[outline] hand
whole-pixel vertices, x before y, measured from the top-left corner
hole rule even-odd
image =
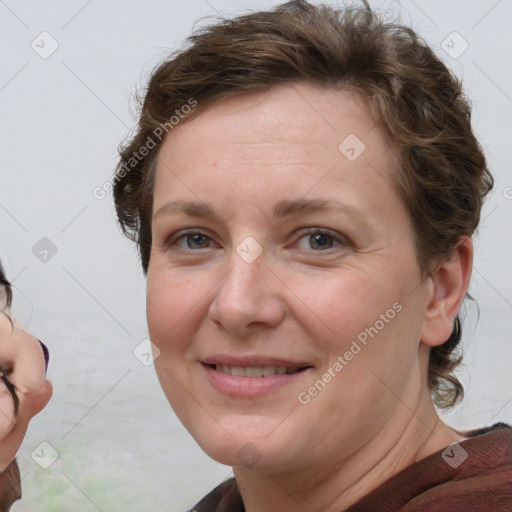
[[[6,313],[0,313],[0,472],[4,471],[14,458],[24,438],[30,420],[46,406],[52,395],[53,390],[51,382],[46,379],[46,372],[45,357],[41,343],[35,338],[17,326],[12,324],[10,319]]]

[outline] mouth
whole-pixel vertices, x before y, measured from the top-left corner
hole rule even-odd
[[[309,369],[312,366],[301,366],[303,367],[293,366],[289,367],[285,366],[232,366],[221,364],[207,364],[207,366],[218,372],[236,377],[262,378],[269,377],[276,375],[292,375]]]
[[[305,386],[304,374],[308,374],[314,367],[309,364],[301,362],[260,356],[237,358],[225,355],[208,358],[201,361],[201,365],[204,369],[208,382],[221,394],[234,398],[249,398],[264,396],[290,386],[297,385]]]

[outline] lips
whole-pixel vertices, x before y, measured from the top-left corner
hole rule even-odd
[[[302,361],[295,361],[277,358],[262,356],[234,357],[226,355],[219,355],[205,358],[201,362],[206,365],[219,372],[229,375],[240,377],[249,377],[258,378],[267,377],[275,375],[290,375],[311,367],[311,365]]]
[[[263,395],[295,382],[297,378],[302,379],[302,374],[313,367],[304,361],[294,361],[284,359],[258,356],[237,358],[225,355],[219,355],[206,358],[201,360],[202,366],[206,371],[206,375],[213,386],[223,394],[233,397],[253,397]]]
[[[225,374],[240,377],[245,377],[258,378],[267,377],[275,375],[293,374],[305,368],[278,366],[255,366],[247,367],[223,365],[217,364],[214,369]]]

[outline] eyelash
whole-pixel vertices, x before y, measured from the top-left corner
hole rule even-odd
[[[346,238],[331,231],[325,228],[310,228],[302,228],[297,234],[296,243],[306,236],[310,235],[321,234],[330,237],[336,245],[323,250],[318,250],[308,249],[313,252],[326,252],[340,246],[349,246],[350,242]],[[179,241],[189,236],[198,235],[204,236],[211,241],[213,241],[212,237],[201,231],[194,229],[191,229],[180,232],[177,237],[176,235],[171,236],[165,246],[169,249]],[[177,248],[186,251],[198,251],[198,249],[183,248],[179,247]],[[209,250],[209,246],[204,248]]]

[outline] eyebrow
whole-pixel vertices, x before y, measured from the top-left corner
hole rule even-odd
[[[368,226],[366,217],[362,211],[352,206],[331,200],[317,199],[302,199],[293,200],[282,200],[275,204],[273,208],[273,216],[277,219],[282,219],[286,217],[301,213],[312,213],[324,210],[335,210],[340,211]],[[196,217],[212,217],[219,218],[212,206],[204,202],[186,201],[172,201],[162,206],[155,214],[153,218],[169,213],[183,213],[189,216]]]

